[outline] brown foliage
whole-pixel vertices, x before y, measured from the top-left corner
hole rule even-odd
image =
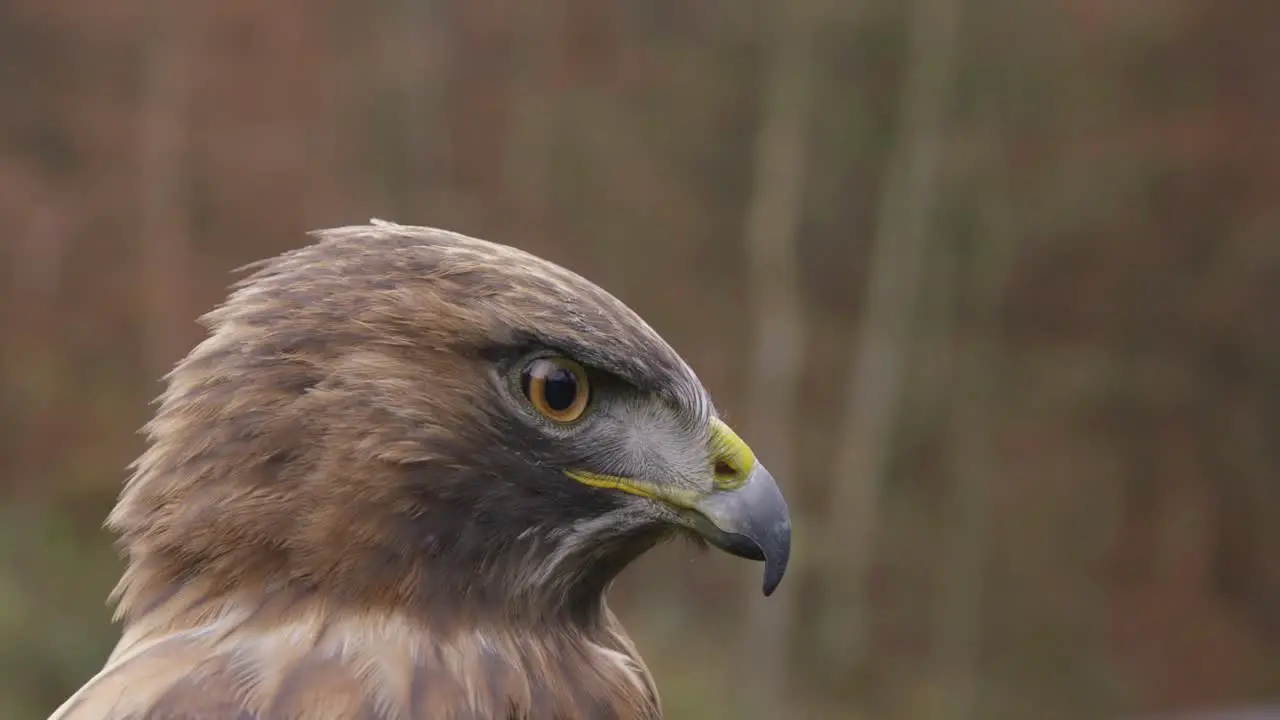
[[[805,514],[826,513],[843,386],[857,333],[878,194],[892,142],[907,47],[906,3],[814,3],[818,70],[797,255],[807,331],[795,438],[798,557],[789,666],[792,703],[831,716],[912,717],[921,696],[948,692],[922,667],[939,635],[929,600],[964,480],[954,453],[954,406],[973,401],[949,368],[970,342],[995,342],[1000,368],[987,415],[993,420],[978,656],[981,717],[1095,717],[1116,706],[1156,711],[1262,698],[1280,691],[1280,484],[1280,372],[1280,133],[1274,69],[1280,60],[1277,6],[1244,0],[1125,3],[970,2],[948,121],[941,195],[911,347],[906,408],[894,438],[872,580],[874,668],[832,665],[822,638],[852,631],[840,613],[817,614],[831,589],[849,581],[838,549],[805,532]],[[103,602],[118,570],[101,523],[134,456],[158,376],[200,336],[194,319],[222,297],[233,267],[304,243],[303,231],[379,217],[452,229],[519,245],[586,274],[636,308],[692,363],[731,418],[748,407],[744,226],[769,31],[755,3],[541,3],[515,14],[502,2],[202,2],[166,15],[162,3],[18,0],[0,5],[0,542],[0,716],[42,717],[97,667],[114,637]],[[752,700],[733,683],[736,652],[715,646],[742,618],[729,565],[705,560],[672,577],[670,556],[641,563],[613,593],[675,716],[716,717]],[[981,212],[1002,196],[1016,242],[993,322],[971,291],[992,238]]]

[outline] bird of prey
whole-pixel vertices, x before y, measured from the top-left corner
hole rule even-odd
[[[170,372],[155,415],[145,428],[148,443],[106,524],[118,534],[128,564],[113,595],[123,635],[102,670],[52,714],[55,720],[650,720],[662,717],[654,681],[603,597],[622,568],[665,538],[683,534],[764,564],[764,594],[778,586],[790,555],[790,521],[783,495],[748,445],[719,418],[704,388],[682,358],[627,306],[589,281],[553,263],[509,247],[440,230],[376,221],[316,232],[314,243],[260,263],[204,321],[209,335]]]

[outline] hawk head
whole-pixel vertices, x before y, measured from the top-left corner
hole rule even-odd
[[[229,592],[242,588],[303,593],[326,601],[471,615],[596,617],[606,585],[631,561],[662,539],[684,533],[765,565],[763,590],[771,594],[787,567],[790,540],[789,511],[773,479],[744,441],[719,419],[706,392],[685,362],[642,320],[613,296],[568,270],[518,250],[438,230],[378,222],[319,232],[317,243],[260,263],[224,304],[205,318],[211,334],[172,371],[155,418],[146,428],[150,441],[108,522],[122,537],[131,563],[117,591],[125,616],[158,602],[168,588],[197,577]]]

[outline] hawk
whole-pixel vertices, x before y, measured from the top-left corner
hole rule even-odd
[[[629,563],[664,539],[683,534],[764,564],[763,592],[770,595],[783,576],[791,548],[788,510],[778,486],[744,441],[723,422],[689,365],[636,314],[602,289],[560,266],[518,250],[453,233],[374,220],[368,225],[318,231],[312,244],[251,266],[225,303],[201,319],[210,332],[172,371],[146,433],[148,442],[106,523],[119,537],[128,564],[112,596],[124,632],[102,670],[53,713],[54,720],[464,720],[654,720],[662,715],[652,677],[604,599],[609,584]]]

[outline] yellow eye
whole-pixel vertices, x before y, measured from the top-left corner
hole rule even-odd
[[[590,395],[589,383],[585,370],[577,363],[562,357],[543,357],[531,361],[524,369],[521,375],[521,387],[526,397],[538,413],[557,423],[571,423],[580,418],[586,410]]]

